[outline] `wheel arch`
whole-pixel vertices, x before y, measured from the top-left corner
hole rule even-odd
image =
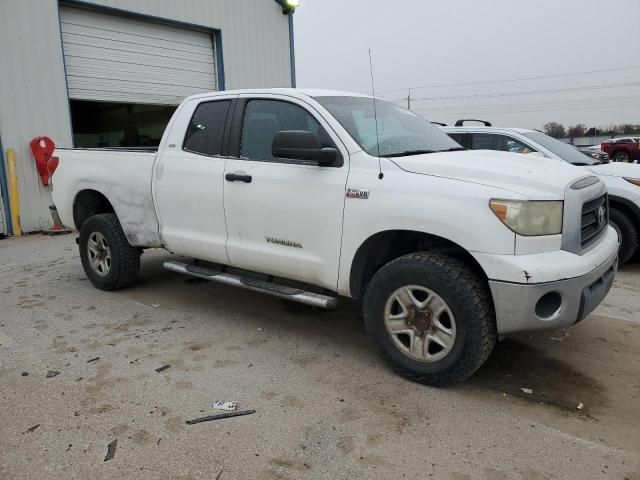
[[[629,200],[625,198],[613,195],[609,195],[609,207],[614,208],[626,214],[634,223],[637,230],[640,225],[640,208],[636,204]]]
[[[79,231],[86,220],[94,215],[105,213],[113,213],[117,215],[113,206],[106,196],[100,191],[93,189],[83,189],[76,194],[73,203],[73,219],[75,227]]]
[[[466,249],[451,240],[435,235],[413,230],[387,230],[373,234],[360,245],[355,254],[350,270],[349,285],[350,293],[353,298],[361,298],[368,283],[373,276],[382,266],[391,261],[406,254],[424,251],[437,251],[444,252],[463,261],[486,283],[488,283],[488,277],[479,263]]]

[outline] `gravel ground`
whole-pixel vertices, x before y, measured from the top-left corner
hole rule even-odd
[[[190,279],[162,269],[162,262],[171,256],[163,251],[145,252],[139,284],[127,290],[111,293],[95,290],[83,274],[73,236],[37,237],[0,240],[0,479],[134,478],[141,479],[286,479],[309,478],[344,479],[589,479],[594,478],[640,480],[640,264],[624,266],[604,304],[584,322],[564,331],[514,337],[500,343],[488,363],[464,385],[443,389],[426,387],[395,376],[381,362],[367,341],[356,307],[347,303],[334,312],[317,312],[263,295]],[[253,415],[188,426],[184,421],[211,413],[214,400],[236,400],[242,409],[256,409]],[[117,439],[114,459],[104,461],[108,444]]]

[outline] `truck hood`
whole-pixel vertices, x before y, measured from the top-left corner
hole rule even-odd
[[[640,165],[638,164],[617,162],[612,162],[612,163],[588,166],[587,168],[598,175],[633,178],[640,179]]]
[[[566,187],[580,178],[592,175],[590,171],[583,167],[577,167],[564,162],[538,156],[486,150],[433,153],[431,154],[392,158],[401,169],[412,173],[450,178],[505,189],[536,200],[555,199],[563,199]]]

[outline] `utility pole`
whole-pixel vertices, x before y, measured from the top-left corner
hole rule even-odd
[[[406,99],[407,101],[407,109],[410,110],[411,110],[411,88],[409,88],[408,91],[408,95]]]

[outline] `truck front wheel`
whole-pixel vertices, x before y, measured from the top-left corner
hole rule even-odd
[[[95,215],[86,220],[80,229],[79,244],[81,261],[86,275],[94,286],[102,290],[114,290],[124,288],[133,284],[139,271],[140,259],[140,254],[138,249],[130,245],[115,214],[109,213]]]
[[[610,212],[609,223],[611,224],[618,234],[619,240],[619,250],[618,255],[620,264],[623,264],[630,260],[634,254],[638,246],[638,234],[634,222],[623,212],[615,208],[611,208]]]
[[[366,329],[384,359],[397,373],[419,382],[437,386],[460,382],[472,375],[488,358],[495,344],[497,337],[495,318],[487,287],[470,268],[461,261],[445,254],[424,252],[405,255],[388,263],[373,276],[364,295],[363,310]]]

